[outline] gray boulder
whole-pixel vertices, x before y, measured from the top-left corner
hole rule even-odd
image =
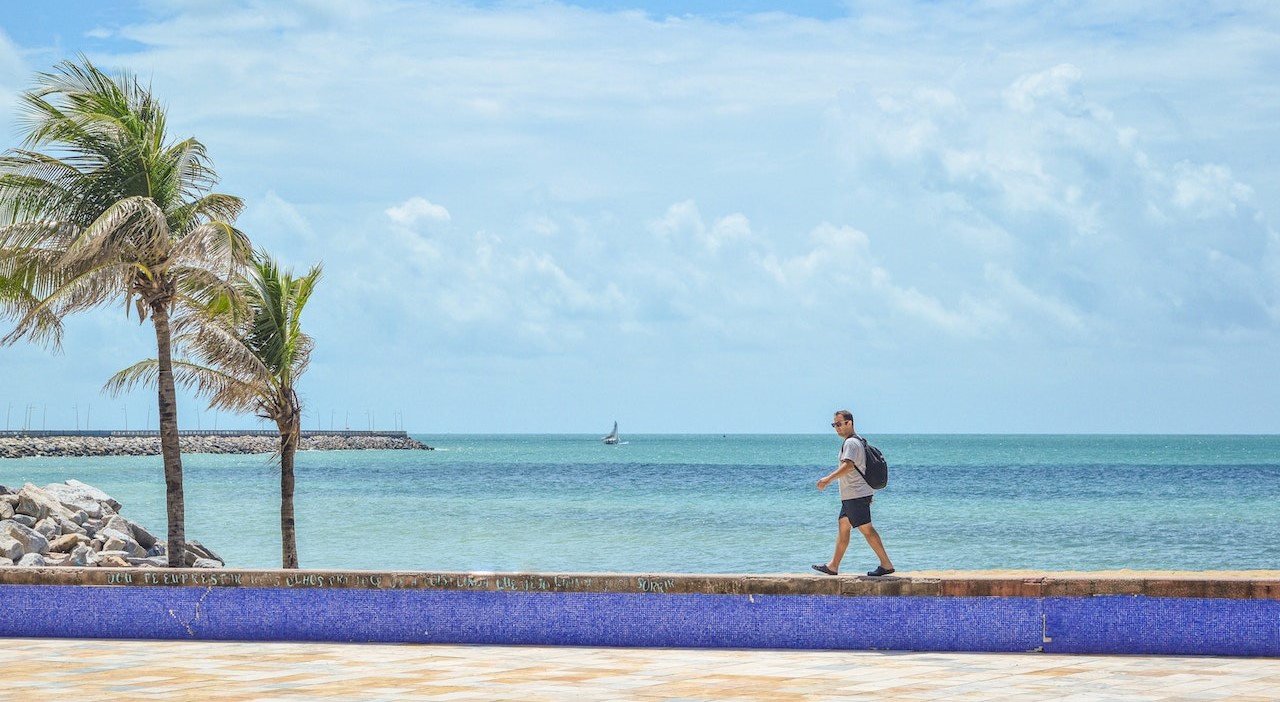
[[[17,563],[18,566],[27,567],[39,567],[48,565],[46,558],[42,555],[38,553],[26,553]]]
[[[53,514],[69,517],[71,512],[55,499],[41,489],[30,483],[26,483],[18,495],[19,499],[15,509],[18,514],[29,515],[40,521]]]
[[[25,489],[19,494],[20,499],[15,508],[15,512],[20,515],[30,516],[37,521],[44,518],[48,515],[48,505],[43,501],[36,498],[36,497]]]
[[[70,558],[64,565],[84,567],[91,565],[90,560],[90,555],[94,553],[87,545],[81,544],[74,547],[70,554]]]
[[[113,514],[106,518],[101,529],[111,529],[128,535],[131,531],[129,521],[123,517],[117,514]]]
[[[59,525],[63,534],[80,534],[88,538],[88,529],[69,520],[63,520]],[[79,512],[79,514],[84,514],[84,512]]]
[[[116,529],[108,527],[103,529],[99,534],[105,537],[102,550],[106,552],[111,551],[120,551],[125,553],[130,557],[145,557],[147,553],[146,549],[142,548],[131,535]]]
[[[48,554],[44,554],[42,557],[44,561],[43,565],[48,566],[63,566],[68,565],[71,558],[71,555],[67,553],[57,553],[51,552]]]
[[[153,567],[162,568],[167,567],[167,560],[162,557],[148,557],[146,558],[127,558],[130,565],[141,567]]]
[[[71,478],[62,484],[51,484],[43,488],[49,495],[63,504],[76,509],[82,509],[92,517],[97,518],[104,516],[102,512],[117,513],[121,508],[121,504],[102,490]]]
[[[61,527],[54,517],[47,517],[37,522],[37,524],[32,528],[47,539],[51,541],[62,533]]]
[[[13,561],[21,558],[25,553],[22,543],[5,533],[0,533],[0,558],[9,559],[11,565]]]
[[[126,551],[112,551],[104,550],[97,553],[97,565],[101,567],[129,567],[128,559],[130,556]]]
[[[190,555],[193,554],[198,557],[217,561],[221,563],[225,564],[225,560],[204,546],[199,541],[193,540],[189,540],[186,544],[186,550],[188,554],[188,561],[190,561]]]
[[[30,528],[33,528],[37,522],[36,518],[29,515],[21,514],[14,514],[8,521],[16,522]]]
[[[47,553],[49,543],[45,537],[31,528],[14,520],[7,520],[0,523],[0,534],[4,534],[17,541],[22,545],[24,553],[29,554],[35,553],[40,554]]]
[[[130,533],[140,546],[148,551],[154,547],[158,541],[157,537],[139,524],[132,522],[128,522]]]
[[[4,500],[0,500],[0,520],[8,519],[14,516],[16,512],[12,503]]]
[[[73,534],[64,534],[50,541],[49,548],[49,552],[69,553],[74,551],[78,547],[89,542],[88,538],[84,536],[72,533]]]

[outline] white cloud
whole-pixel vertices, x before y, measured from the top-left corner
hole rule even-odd
[[[424,198],[415,196],[403,203],[385,210],[386,215],[395,223],[404,226],[411,226],[421,221],[426,220],[440,222],[449,222],[450,214],[445,207],[432,203]]]
[[[963,116],[963,104],[952,91],[942,86],[916,85],[904,87],[890,83],[871,88],[864,86],[840,91],[838,106],[829,112],[829,118],[837,123],[837,134],[842,142],[842,151],[856,162],[882,155],[893,162],[909,161],[932,154],[944,141],[944,136],[952,133]]]
[[[750,222],[746,216],[739,212],[717,219],[710,230],[705,233],[704,244],[710,251],[715,252],[721,248],[750,241],[753,237]]]
[[[522,224],[507,234],[482,229],[469,234],[442,230],[432,225],[452,219],[446,210],[421,198],[384,210],[388,221],[369,234],[368,240],[354,240],[340,262],[345,274],[341,296],[350,300],[368,300],[378,307],[359,306],[365,313],[397,319],[411,329],[425,330],[432,348],[450,353],[477,353],[520,358],[562,351],[580,341],[589,327],[601,321],[611,325],[625,300],[615,285],[582,279],[591,262],[574,261],[570,270],[558,259],[564,252],[554,251],[562,224],[544,215],[523,217]],[[377,246],[364,246],[365,241],[377,241]]]
[[[692,238],[699,238],[703,236],[705,228],[701,215],[696,204],[693,200],[686,200],[669,206],[661,218],[651,222],[649,230],[664,240],[668,240],[681,236]]]
[[[1253,189],[1234,179],[1229,168],[1214,164],[1194,164],[1184,161],[1175,165],[1172,201],[1177,207],[1190,212],[1200,219],[1221,215],[1230,215],[1236,212],[1237,204],[1248,201],[1253,196]]]
[[[941,301],[915,288],[896,284],[891,273],[876,260],[871,251],[871,241],[867,234],[851,227],[824,223],[811,231],[812,248],[803,254],[785,258],[770,255],[762,258],[761,265],[779,287],[771,295],[781,296],[783,303],[792,302],[821,310],[831,306],[833,301],[839,301],[838,306],[853,310],[863,325],[878,326],[884,324],[886,316],[900,317],[930,330],[968,335],[978,332],[983,325],[960,311],[948,309]]]
[[[686,200],[670,206],[661,218],[651,221],[649,230],[666,242],[679,244],[695,241],[701,244],[704,250],[713,254],[717,252],[723,247],[743,244],[753,241],[750,220],[740,212],[717,218],[708,228],[694,200]]]
[[[561,225],[552,218],[545,215],[533,213],[535,214],[526,214],[522,219],[522,228],[542,237],[552,237],[561,232]]]
[[[1005,92],[1005,98],[1010,107],[1020,112],[1033,112],[1039,105],[1047,104],[1058,110],[1074,112],[1079,111],[1084,102],[1079,90],[1079,85],[1082,75],[1080,69],[1070,64],[1061,64],[1047,70],[1019,77]]]

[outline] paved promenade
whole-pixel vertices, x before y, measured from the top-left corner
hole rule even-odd
[[[1113,700],[1230,700],[1266,702],[1280,701],[1280,659],[1017,654],[708,650],[480,646],[33,639],[0,639],[0,700],[636,700],[645,701],[674,700],[1067,700],[1078,702]]]

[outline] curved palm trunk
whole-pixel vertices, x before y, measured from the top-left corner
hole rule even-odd
[[[281,478],[281,526],[282,548],[282,567],[288,569],[298,569],[299,565],[296,543],[296,531],[294,509],[294,458],[299,443],[300,419],[296,413],[285,422],[278,423],[280,434]]]
[[[172,366],[170,317],[167,305],[159,301],[151,303],[151,314],[157,340],[159,433],[163,460],[166,491],[166,507],[168,524],[167,555],[168,567],[185,567],[185,509],[183,487],[183,473],[179,442],[176,395]]]

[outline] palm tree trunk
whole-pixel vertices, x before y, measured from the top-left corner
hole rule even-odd
[[[185,567],[185,509],[183,487],[183,473],[179,442],[176,395],[172,365],[170,319],[167,304],[162,301],[153,301],[150,306],[152,319],[157,341],[159,434],[163,461],[166,492],[166,507],[168,523],[167,558],[169,567]]]
[[[280,431],[281,477],[281,525],[282,547],[282,567],[288,569],[298,569],[299,565],[296,543],[296,532],[294,508],[294,458],[299,443],[300,417],[295,416],[289,418],[289,425],[278,424]]]

